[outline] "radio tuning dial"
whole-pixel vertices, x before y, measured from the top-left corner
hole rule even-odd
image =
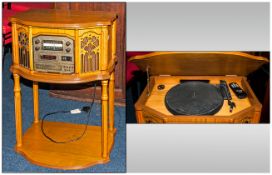
[[[66,43],[66,46],[69,46],[71,44],[68,40]]]
[[[66,48],[66,52],[70,52],[71,50],[71,48]]]
[[[35,44],[39,44],[40,42],[40,40],[38,38],[36,41],[35,39]]]

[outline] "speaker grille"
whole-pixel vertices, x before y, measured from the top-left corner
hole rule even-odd
[[[94,34],[96,33],[88,32],[83,35],[81,39],[81,72],[90,72],[94,71],[99,70],[99,35]]]
[[[24,68],[28,68],[30,67],[29,56],[29,41],[27,33],[21,28],[20,27],[21,31],[19,31],[18,37],[19,57],[19,63],[20,65],[26,67]]]

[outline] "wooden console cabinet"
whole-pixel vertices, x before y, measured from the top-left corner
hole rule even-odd
[[[97,164],[106,163],[110,161],[110,153],[114,143],[114,138],[116,131],[114,127],[114,73],[116,62],[116,20],[117,16],[115,13],[80,11],[54,10],[33,10],[20,13],[11,18],[12,27],[13,63],[10,69],[13,74],[14,80],[14,92],[16,135],[16,151],[33,163],[39,165],[52,168],[65,169],[79,169],[88,167]],[[79,84],[93,81],[100,81],[102,87],[101,102],[102,108],[101,115],[102,119],[101,126],[94,126],[88,125],[85,135],[80,139],[74,142],[59,144],[52,142],[44,137],[41,131],[41,123],[39,117],[39,97],[38,91],[39,87],[39,82],[45,83],[66,84]],[[34,118],[32,126],[23,134],[22,131],[22,109],[20,81],[20,77],[33,81],[33,90]],[[76,135],[81,133],[84,125],[60,122],[45,122],[47,132],[51,131],[52,136],[57,139],[66,140],[73,136],[66,132],[67,129]],[[51,63],[57,58],[62,60],[63,53],[67,53],[73,51],[75,52],[63,62],[74,60],[74,65],[67,66],[59,64],[56,68]],[[74,42],[61,43],[63,40],[51,39],[56,37],[68,38]],[[45,50],[43,54],[36,53],[40,50]],[[38,36],[42,36],[42,40],[34,39]],[[41,62],[42,66],[37,64],[37,60]],[[40,68],[45,71],[39,71]],[[68,74],[67,71],[73,71]],[[47,66],[45,70],[43,66]]]

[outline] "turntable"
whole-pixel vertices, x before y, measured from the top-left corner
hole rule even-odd
[[[269,61],[263,57],[255,56],[240,52],[155,52],[144,55],[132,57],[128,60],[134,63],[142,70],[147,72],[147,85],[135,105],[136,115],[138,123],[259,123],[262,107],[247,81],[246,76],[257,69]],[[241,95],[235,93],[230,87],[230,83],[235,83],[235,86],[240,87],[243,92]]]

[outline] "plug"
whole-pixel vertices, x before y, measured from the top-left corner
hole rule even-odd
[[[71,112],[69,113],[73,114],[77,114],[81,113],[81,110],[79,109],[74,109],[69,111]]]
[[[85,106],[83,107],[82,107],[81,111],[83,111],[87,113],[90,111],[90,106]]]

